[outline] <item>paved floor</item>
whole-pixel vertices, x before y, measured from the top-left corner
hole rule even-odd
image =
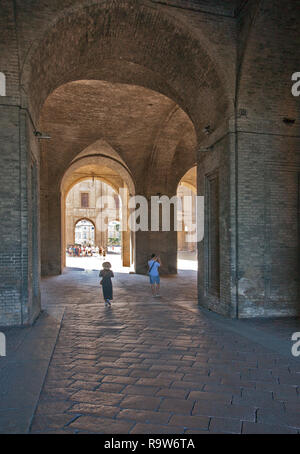
[[[91,270],[85,271],[68,270],[61,276],[45,279],[42,284],[46,321],[41,318],[39,329],[45,340],[40,349],[46,348],[49,360],[43,373],[38,395],[33,395],[34,409],[28,403],[21,408],[6,402],[0,406],[0,432],[67,433],[143,434],[224,433],[300,433],[300,361],[293,358],[290,352],[290,338],[293,331],[300,331],[298,320],[257,322],[249,321],[230,321],[198,309],[196,299],[196,272],[182,271],[178,277],[170,277],[162,280],[162,295],[160,299],[151,298],[146,277],[117,272],[114,284],[115,298],[112,308],[105,308],[100,296],[97,273]],[[5,408],[14,413],[14,424],[8,424],[9,414]],[[51,317],[49,340],[47,344],[47,321]],[[27,408],[28,415],[24,426],[24,419]],[[281,336],[275,337],[278,329]]]

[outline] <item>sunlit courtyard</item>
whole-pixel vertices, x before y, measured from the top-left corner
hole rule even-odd
[[[83,270],[98,270],[102,269],[102,265],[104,261],[109,261],[112,265],[112,269],[117,272],[125,273],[134,272],[134,266],[128,267],[123,267],[122,263],[121,254],[112,253],[108,253],[105,258],[99,255],[88,257],[72,257],[66,256],[66,268],[75,268]],[[180,252],[178,255],[178,270],[188,270],[197,271],[197,257],[196,253],[190,252]]]

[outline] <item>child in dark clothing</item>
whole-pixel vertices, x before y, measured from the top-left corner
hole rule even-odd
[[[100,285],[102,285],[103,295],[105,303],[105,306],[111,306],[111,301],[113,298],[113,291],[111,278],[113,278],[114,274],[112,270],[111,271],[111,266],[110,262],[104,262],[102,266],[103,266],[103,270],[100,271],[99,276],[103,279],[100,281]]]

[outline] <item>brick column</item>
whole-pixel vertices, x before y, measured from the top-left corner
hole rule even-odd
[[[0,143],[2,163],[0,209],[2,214],[0,226],[1,245],[0,264],[0,325],[23,325],[31,323],[38,314],[40,310],[39,281],[39,251],[38,212],[39,208],[37,200],[38,184],[38,160],[33,149],[35,140],[29,136],[32,132],[29,128],[26,110],[12,103],[7,99],[7,105],[0,104],[0,122],[1,126]]]
[[[170,231],[151,231],[151,205],[150,198],[148,198],[148,215],[149,231],[140,231],[136,232],[135,249],[136,247],[136,272],[140,274],[146,274],[148,269],[147,263],[153,253],[159,255],[162,261],[161,274],[177,274],[177,231],[175,231],[173,219],[173,209],[171,204],[170,221]]]
[[[45,226],[45,228],[42,227],[41,231],[42,247],[42,275],[45,276],[57,275],[61,273],[62,264],[64,264],[64,258],[65,252],[62,248],[62,244],[61,205],[61,196],[60,192],[54,190],[52,191],[48,186],[47,201],[46,209],[43,210],[41,220],[42,226]]]
[[[128,226],[129,210],[128,205],[129,199],[129,195],[128,191],[123,195],[127,194],[126,200],[122,200],[122,224],[124,227],[127,226],[127,230],[122,231],[122,263],[124,267],[130,267],[132,263],[132,246],[133,248],[132,239],[132,234]]]
[[[130,267],[131,265],[131,236],[130,231],[126,231],[122,232],[122,263],[124,267]]]

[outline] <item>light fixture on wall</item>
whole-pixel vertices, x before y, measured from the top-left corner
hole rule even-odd
[[[155,195],[158,197],[158,201],[157,202],[158,204],[162,204],[162,201],[160,199],[162,195],[163,194],[159,192]]]
[[[290,126],[294,124],[296,120],[291,118],[285,117],[284,116],[283,121],[286,125],[290,125]]]
[[[38,131],[34,131],[34,134],[37,138],[42,140],[43,139],[51,139],[51,136],[45,133]]]
[[[247,117],[247,110],[245,108],[241,108],[240,110],[239,108],[239,116],[242,117]]]
[[[208,125],[203,129],[204,134],[209,135],[213,132],[211,127],[212,126]]]
[[[205,153],[210,151],[211,147],[200,147],[198,150],[199,153],[205,152]]]
[[[21,109],[25,111],[26,111],[28,115],[31,125],[32,123],[33,132],[34,136],[38,139],[51,139],[51,136],[47,134],[37,130],[34,122],[31,115],[30,110],[25,107]]]

